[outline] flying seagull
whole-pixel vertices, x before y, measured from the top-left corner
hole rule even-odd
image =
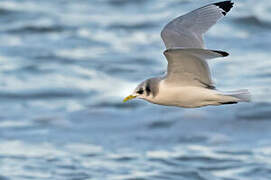
[[[173,20],[166,25],[161,32],[161,36],[166,47],[164,54],[168,63],[166,76],[160,77],[156,77],[148,79],[138,85],[132,94],[127,97],[123,100],[125,102],[131,99],[138,98],[143,99],[155,104],[170,106],[175,106],[188,108],[203,107],[201,106],[215,105],[234,104],[240,102],[250,102],[250,93],[246,90],[241,90],[226,92],[217,90],[211,79],[210,71],[207,62],[210,59],[228,56],[229,54],[223,51],[205,49],[203,38],[203,34],[207,32],[217,21],[228,13],[233,6],[233,2],[228,1],[221,2],[210,4],[190,12]]]

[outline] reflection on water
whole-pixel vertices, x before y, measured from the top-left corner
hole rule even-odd
[[[153,105],[139,100],[123,104],[121,99],[133,90],[137,83],[148,77],[161,75],[165,72],[166,62],[162,54],[164,48],[160,38],[160,30],[170,19],[207,3],[207,1],[169,0],[170,1],[107,0],[79,1],[1,0],[0,6],[0,85],[0,179],[119,179],[194,179],[248,180],[263,179],[270,179],[270,157],[271,151],[270,134],[270,70],[271,22],[270,1],[264,0],[255,3],[251,0],[237,1],[232,11],[218,24],[211,29],[206,38],[208,48],[228,51],[231,56],[210,62],[218,88],[227,90],[249,88],[253,95],[253,103],[194,109],[185,109]]]

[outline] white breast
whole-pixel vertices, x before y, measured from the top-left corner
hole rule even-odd
[[[210,104],[210,101],[214,101],[217,100],[217,95],[214,90],[208,89],[202,87],[190,86],[175,86],[165,83],[165,81],[161,81],[160,85],[159,86],[159,90],[158,94],[154,98],[149,100],[151,102],[157,104],[165,105],[170,106],[176,106],[192,108],[193,107],[198,107]]]

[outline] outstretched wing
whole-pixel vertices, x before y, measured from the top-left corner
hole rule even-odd
[[[224,57],[228,55],[228,53],[221,51],[209,50],[205,49],[185,48],[187,49],[181,48],[176,48],[172,49],[169,49],[163,52],[166,57],[168,62],[167,76],[166,74],[165,82],[176,86],[180,85],[185,86],[197,86],[209,88],[214,88],[214,85],[211,79],[210,72],[206,59],[210,59],[220,57]]]
[[[221,2],[208,5],[195,10],[177,18],[168,23],[163,29],[161,33],[161,36],[167,49],[176,47],[195,48],[204,48],[204,44],[202,35],[219,20],[219,19],[227,14],[233,6],[233,3],[230,1]]]

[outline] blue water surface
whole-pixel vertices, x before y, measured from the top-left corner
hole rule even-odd
[[[234,0],[235,4],[230,13],[208,32],[205,38],[208,48],[229,51],[230,57],[209,61],[218,90],[249,89],[253,95],[253,103],[193,109],[186,109],[154,105],[138,100],[123,104],[122,99],[132,91],[138,83],[149,77],[162,75],[166,69],[166,62],[163,53],[165,49],[160,37],[161,28],[172,19],[191,10],[215,1],[188,0],[78,0],[74,1],[56,0],[0,0],[0,167],[0,180],[27,180],[31,179],[44,180],[144,180],[271,180],[271,61],[270,57],[271,43],[271,0]]]

